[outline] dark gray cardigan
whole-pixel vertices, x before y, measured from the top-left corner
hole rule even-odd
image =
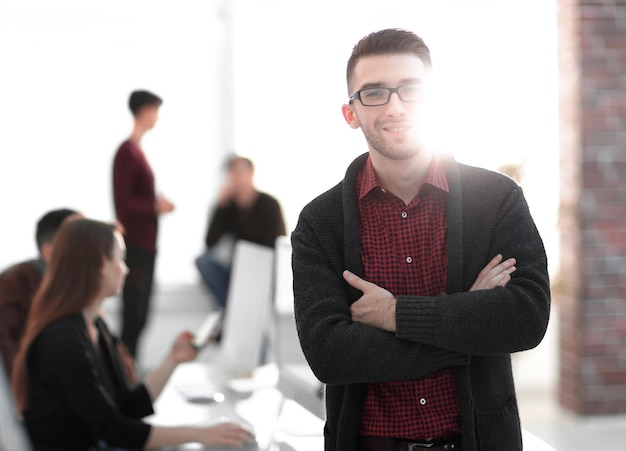
[[[343,181],[308,204],[302,211],[292,236],[295,312],[298,334],[303,351],[315,375],[326,384],[325,450],[356,451],[364,392],[366,383],[418,379],[440,368],[453,367],[460,404],[464,451],[522,450],[521,430],[509,354],[533,348],[541,342],[548,324],[550,308],[550,291],[545,250],[520,187],[510,178],[494,172],[457,163],[450,156],[443,159],[450,191],[447,206],[449,263],[447,292],[434,297],[399,296],[397,303],[395,334],[352,321],[348,306],[362,295],[347,285],[341,276],[344,268],[362,276],[358,222],[356,179],[368,156],[364,153],[351,164]],[[468,292],[481,269],[498,253],[517,259],[517,269],[506,287]]]

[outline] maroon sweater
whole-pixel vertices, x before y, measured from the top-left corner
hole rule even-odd
[[[154,254],[156,253],[157,230],[158,223],[155,208],[155,200],[154,177],[152,170],[142,151],[136,144],[126,139],[120,146],[115,156],[113,168],[113,187],[114,201],[117,219],[123,226],[125,230],[125,238],[128,245],[134,246]]]

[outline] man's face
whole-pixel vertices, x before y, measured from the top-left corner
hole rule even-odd
[[[235,192],[246,191],[250,189],[253,185],[253,177],[254,171],[244,160],[235,160],[229,169],[229,176],[231,187]]]
[[[421,100],[410,102],[401,101],[397,93],[392,93],[388,103],[377,106],[364,106],[359,99],[343,106],[343,113],[346,120],[352,128],[361,128],[367,141],[370,150],[378,153],[383,157],[395,160],[401,160],[413,157],[421,150],[423,143],[421,127],[421,119],[424,102]],[[411,83],[421,82],[425,83],[430,72],[416,55],[408,54],[392,54],[390,55],[378,55],[363,57],[357,62],[352,79],[352,93],[370,87],[395,88]]]
[[[139,111],[140,119],[148,131],[155,126],[158,119],[159,106],[150,105],[146,105]]]

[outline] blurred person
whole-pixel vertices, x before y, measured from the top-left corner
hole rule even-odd
[[[36,227],[35,238],[38,250],[38,257],[12,265],[0,274],[0,350],[8,378],[11,373],[15,356],[24,331],[27,316],[35,293],[39,287],[46,267],[52,254],[54,237],[61,224],[69,218],[81,216],[77,211],[66,208],[47,211],[37,222]]]
[[[148,317],[152,292],[157,248],[158,216],[174,211],[174,204],[162,195],[156,193],[154,175],[141,147],[141,141],[145,133],[152,129],[157,121],[162,99],[151,92],[139,90],[131,93],[129,100],[129,107],[134,119],[133,129],[130,137],[121,144],[116,153],[113,165],[113,195],[117,220],[122,226],[127,246],[127,262],[129,273],[125,283],[122,296],[124,300],[122,305],[121,338],[128,348],[132,356],[137,358],[138,343]]]
[[[423,40],[408,30],[386,29],[369,34],[354,46],[346,68],[349,101],[341,107],[348,126],[363,131],[368,150],[350,164],[342,181],[304,206],[291,237],[295,316],[300,343],[312,371],[326,386],[325,450],[416,450],[521,451],[522,434],[509,354],[537,347],[545,335],[550,313],[550,287],[545,250],[520,186],[506,175],[456,162],[451,155],[435,152],[423,138],[425,101],[431,69],[430,51]]]
[[[218,195],[217,205],[211,209],[205,241],[206,251],[196,259],[196,265],[205,283],[215,298],[220,308],[224,308],[226,305],[231,269],[233,247],[237,240],[244,240],[274,248],[277,237],[286,234],[284,219],[279,202],[272,196],[257,189],[254,183],[254,164],[249,158],[234,156],[227,161],[227,178]]]
[[[15,400],[35,450],[89,450],[103,444],[109,447],[133,448],[173,446],[189,442],[198,442],[207,445],[239,445],[254,440],[249,431],[234,423],[223,423],[207,427],[154,427],[140,419],[153,413],[152,403],[160,393],[177,365],[195,359],[198,353],[191,345],[192,335],[187,331],[180,334],[160,365],[141,384],[125,385],[111,337],[99,314],[103,300],[119,294],[128,269],[125,263],[125,246],[123,237],[114,225],[87,219],[78,219],[64,224],[55,237],[55,249],[41,286],[35,297],[28,319],[26,330],[16,358],[12,378]]]

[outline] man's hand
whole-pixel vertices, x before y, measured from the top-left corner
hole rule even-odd
[[[365,280],[346,270],[343,272],[343,276],[347,283],[363,293],[360,299],[353,303],[350,308],[351,313],[353,320],[368,325],[392,332],[396,331],[396,300],[390,292],[385,289]]]
[[[175,207],[171,201],[161,194],[158,194],[155,199],[155,210],[158,215],[165,213],[168,213],[173,211]]]
[[[218,195],[217,203],[221,207],[225,206],[232,200],[234,193],[234,189],[232,181],[229,178],[222,186]]]
[[[490,289],[499,286],[504,287],[511,279],[510,274],[516,270],[516,261],[513,257],[502,262],[503,256],[498,254],[483,268],[469,291],[474,291],[484,289]]]

